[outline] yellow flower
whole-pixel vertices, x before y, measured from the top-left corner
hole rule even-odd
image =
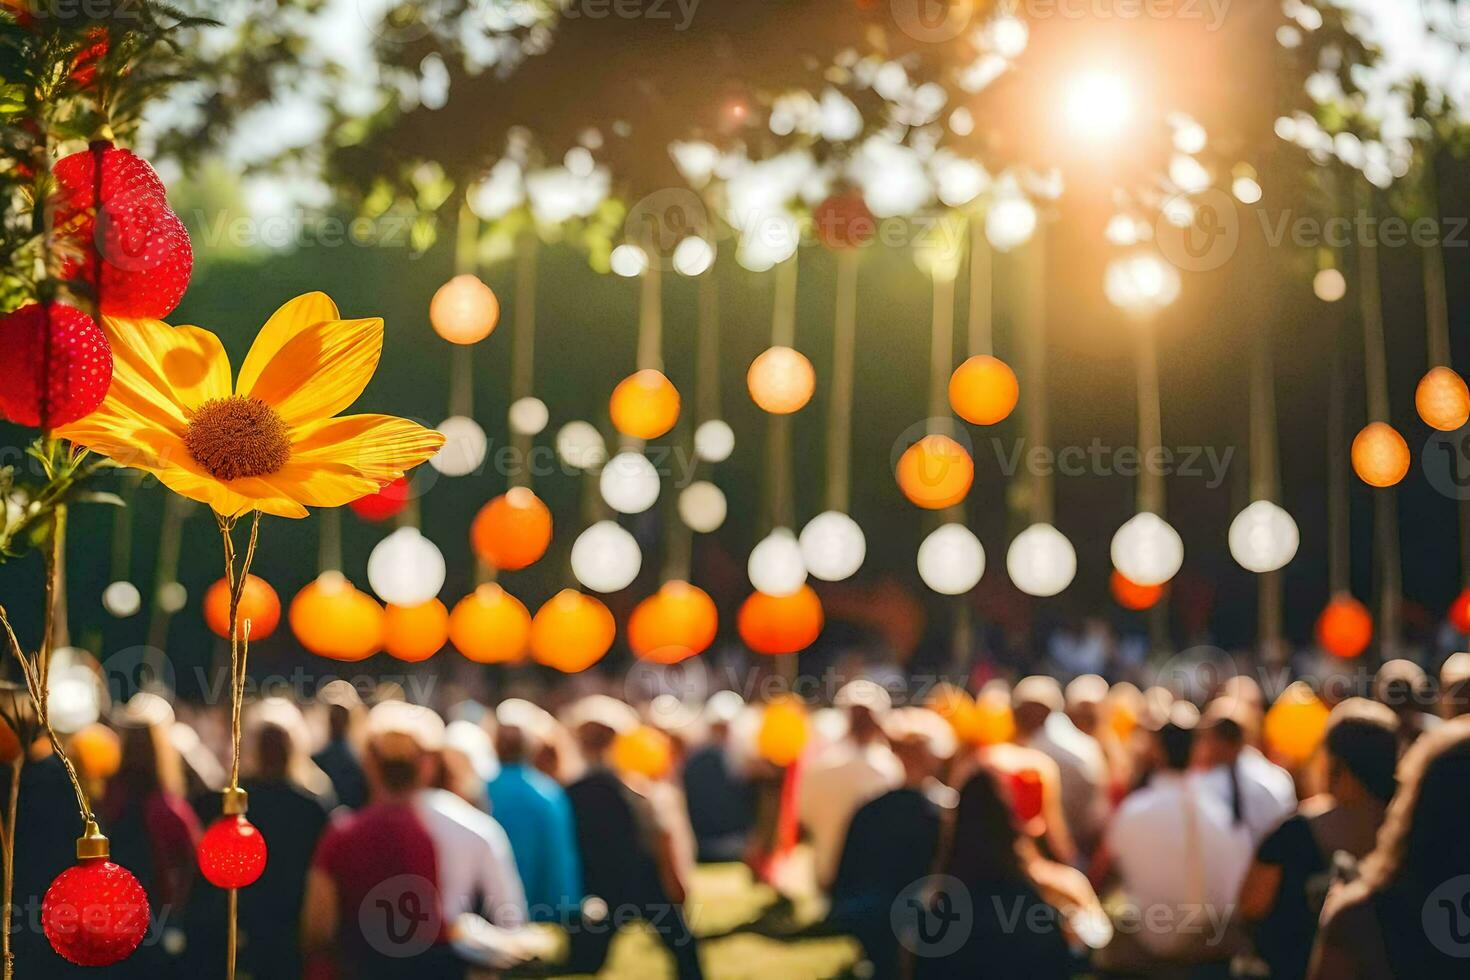
[[[172,327],[158,320],[104,318],[103,327],[113,349],[114,373],[106,399],[96,412],[55,433],[128,466],[151,472],[173,491],[206,504],[227,518],[257,510],[282,517],[306,517],[306,507],[337,507],[372,492],[432,456],[445,441],[440,433],[391,415],[336,416],[358,399],[379,363],[383,340],[382,318],[342,320],[332,299],[316,291],[289,301],[272,315],[257,337],[232,388],[229,359],[216,335],[194,326]]]

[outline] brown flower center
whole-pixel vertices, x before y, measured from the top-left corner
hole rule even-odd
[[[194,413],[184,436],[184,443],[191,457],[213,476],[223,481],[268,475],[278,471],[289,461],[291,448],[288,427],[272,407],[260,399],[242,396],[206,400]]]

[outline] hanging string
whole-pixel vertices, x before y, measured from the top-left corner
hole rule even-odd
[[[1253,337],[1250,385],[1250,500],[1277,501],[1280,491],[1276,407],[1273,371],[1267,317],[1257,317],[1257,326]],[[1282,633],[1283,597],[1281,587],[1281,571],[1277,569],[1258,576],[1258,628],[1262,644],[1274,648]],[[1264,276],[1267,272],[1257,267]]]
[[[1350,558],[1347,433],[1345,406],[1346,400],[1343,355],[1343,323],[1334,322],[1331,340],[1326,442],[1327,446],[1327,474],[1328,558],[1329,588],[1333,595],[1349,592],[1350,586]]]
[[[1139,459],[1146,461],[1154,457],[1162,442],[1161,401],[1159,380],[1157,344],[1153,317],[1138,322],[1137,380],[1138,396],[1138,443]],[[1148,511],[1162,516],[1165,504],[1163,474],[1155,467],[1145,465],[1140,474],[1137,491],[1137,507],[1140,512]]]
[[[452,344],[448,401],[448,413],[452,416],[473,417],[473,344]],[[461,198],[457,216],[454,265],[456,275],[474,274],[478,249],[479,220],[469,206],[468,197]]]
[[[538,240],[534,232],[528,230],[519,236],[516,243],[516,290],[512,360],[511,393],[512,402],[531,396],[534,388],[534,374]],[[512,432],[512,442],[519,465],[509,481],[512,486],[530,486],[533,478],[530,468],[530,457],[533,437],[530,433]]]
[[[319,573],[330,571],[340,571],[342,567],[342,539],[341,508],[323,508],[318,515],[320,532],[319,541],[318,568]]]
[[[954,369],[954,279],[942,273],[933,275],[933,304],[931,322],[931,356],[928,412],[931,426],[936,431],[942,430],[950,417],[947,394],[949,378]]]
[[[857,291],[859,253],[856,248],[842,248],[837,251],[837,286],[834,323],[833,361],[830,401],[829,434],[827,448],[827,509],[845,514],[850,506],[850,473],[853,394],[854,390]]]
[[[712,264],[698,279],[698,300],[696,334],[696,415],[693,428],[704,422],[720,418],[718,282],[715,275],[715,268]],[[670,508],[669,534],[670,546],[666,562],[665,579],[688,579],[692,573],[693,529],[677,518],[677,506]],[[685,423],[681,414],[677,442],[687,449],[691,442],[683,437]],[[696,456],[694,463],[696,470],[700,464]]]
[[[1044,227],[1039,223],[1033,240],[1019,255],[1024,264],[1023,285],[1023,321],[1019,326],[1019,345],[1024,361],[1025,382],[1021,387],[1027,445],[1032,451],[1049,446],[1049,417],[1047,412],[1045,360],[1046,356],[1045,257]],[[1030,507],[1032,523],[1052,523],[1054,515],[1054,489],[1052,476],[1042,467],[1033,467],[1030,476]],[[982,283],[973,282],[976,271],[972,261],[972,290],[978,286],[985,294],[987,307],[990,301],[989,255],[986,251]],[[971,354],[992,353],[987,309],[987,324],[983,333],[984,351],[971,346]],[[976,334],[972,321],[972,345]],[[972,317],[974,313],[974,296],[972,291]]]
[[[638,370],[650,369],[663,370],[662,335],[662,320],[661,273],[656,253],[648,250],[647,266],[640,280],[640,310],[636,362]]]
[[[992,254],[988,240],[984,235],[984,218],[976,214],[969,222],[970,236],[968,344],[969,355],[993,354],[993,279]]]
[[[771,527],[791,527],[794,522],[794,504],[789,476],[791,448],[790,415],[769,414],[768,427],[770,517]],[[797,254],[793,253],[792,257],[777,267],[773,308],[771,346],[794,347],[795,339],[798,278]]]

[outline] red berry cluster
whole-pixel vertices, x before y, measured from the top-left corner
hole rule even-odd
[[[73,422],[93,412],[103,401],[111,382],[113,363],[109,342],[92,317],[64,303],[29,304],[0,318],[0,415],[18,424],[48,429]]]
[[[149,927],[149,906],[146,893],[134,875],[123,867],[104,859],[90,859],[68,869],[55,879],[45,894],[42,905],[42,924],[47,939],[58,954],[77,966],[95,967],[112,965],[130,956],[142,941]]]

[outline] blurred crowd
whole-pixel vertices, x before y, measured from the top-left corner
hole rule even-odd
[[[371,690],[334,680],[305,704],[270,696],[246,704],[241,782],[270,853],[264,877],[239,894],[239,977],[263,980],[383,980],[598,973],[620,928],[640,921],[658,937],[679,980],[704,977],[691,876],[699,863],[742,862],[782,898],[741,928],[777,940],[850,935],[862,948],[847,976],[880,978],[1062,978],[1076,976],[1447,979],[1470,973],[1470,654],[1455,654],[1434,678],[1407,660],[1383,664],[1364,693],[1275,720],[1260,683],[1237,675],[1189,692],[1109,682],[1097,674],[987,681],[972,693],[943,683],[921,691],[862,677],[844,682],[825,703],[751,702],[726,689],[695,703],[664,695],[634,704],[604,691],[562,700],[414,705],[393,685]],[[107,976],[164,978],[218,975],[225,955],[225,894],[199,880],[195,851],[203,828],[219,815],[229,712],[140,693],[71,741],[117,859],[146,886],[156,919],[143,948]],[[43,739],[26,749],[19,797],[15,867],[17,961],[29,976],[82,974],[52,954],[37,925],[41,894],[75,855],[74,801],[63,768]]]

